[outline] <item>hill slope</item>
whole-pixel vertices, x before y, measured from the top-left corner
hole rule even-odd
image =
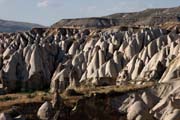
[[[25,31],[29,30],[35,27],[44,27],[41,25],[31,23],[19,22],[14,21],[0,20],[0,32],[12,32]]]
[[[176,7],[172,8],[164,8],[148,9],[143,11],[130,13],[118,13],[106,16],[93,18],[87,18],[69,19],[65,19],[61,20],[53,25],[51,26],[54,27],[63,27],[61,26],[68,27],[97,27],[99,28],[113,26],[117,26],[122,25],[120,26],[129,25],[145,25],[154,26],[159,25],[165,23],[169,21],[180,21],[180,7]]]

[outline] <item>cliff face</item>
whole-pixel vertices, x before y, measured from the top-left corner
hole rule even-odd
[[[95,18],[87,18],[71,19],[65,19],[61,20],[58,22],[52,25],[52,27],[56,28],[57,27],[77,27],[77,28],[81,27],[85,28],[89,27],[102,28],[109,27],[117,25],[118,21],[119,20],[114,19],[104,18],[96,17],[98,18],[93,17]]]
[[[95,18],[87,18],[69,19],[64,19],[52,25],[52,27],[91,27],[100,28],[104,28],[112,26],[136,26],[140,25],[151,26],[157,26],[165,23],[171,21],[175,22],[180,21],[180,7],[176,7],[172,8],[168,8],[154,9],[149,9],[142,11],[138,12],[126,13],[118,13],[106,16]]]

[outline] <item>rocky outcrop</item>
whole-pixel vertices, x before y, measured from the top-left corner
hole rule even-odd
[[[130,82],[135,82],[139,80],[144,81],[149,81],[154,80],[161,82],[172,78],[176,78],[179,76],[174,74],[174,72],[178,73],[179,39],[178,33],[174,32],[170,32],[166,30],[157,28],[148,28],[137,30],[132,29],[127,31],[123,31],[120,29],[115,28],[98,30],[90,29],[74,29],[62,28],[56,29],[52,28],[50,29],[34,29],[28,32],[25,32],[13,34],[1,34],[1,64],[1,80],[3,84],[3,87],[10,91],[17,90],[31,90],[42,89],[50,86],[52,93],[54,90],[56,81],[59,81],[59,91],[62,92],[68,87],[76,87],[80,85],[90,85],[99,86],[104,85],[127,84]],[[176,61],[174,64],[173,68],[173,60]]]
[[[150,81],[154,82],[158,85],[148,91],[139,92],[132,94],[123,96],[121,99],[117,98],[113,98],[109,100],[101,101],[101,103],[108,102],[109,107],[105,113],[100,109],[94,113],[92,113],[92,117],[100,114],[99,118],[107,113],[117,114],[117,118],[121,117],[121,115],[126,116],[129,120],[134,119],[166,119],[164,118],[174,119],[178,117],[179,109],[179,65],[180,45],[179,41],[180,37],[176,31],[169,31],[158,28],[148,28],[137,30],[133,29],[125,31],[116,28],[96,30],[92,29],[76,29],[60,28],[56,29],[53,28],[49,29],[34,29],[28,32],[9,34],[0,34],[1,56],[1,73],[0,80],[4,91],[11,92],[23,90],[35,90],[47,88],[50,88],[50,91],[55,93],[52,103],[48,102],[44,103],[38,112],[39,119],[47,119],[52,118],[56,119],[63,118],[68,114],[69,117],[73,116],[79,119],[77,115],[85,115],[82,117],[89,119],[88,113],[96,110],[96,100],[91,104],[89,100],[81,101],[77,105],[75,111],[71,111],[61,102],[63,101],[59,95],[67,89],[75,89],[81,86],[93,87],[113,85],[122,85],[133,84],[142,85]],[[85,109],[84,103],[89,107],[90,111]],[[111,119],[117,119],[108,114]],[[62,108],[67,110],[66,112],[62,112]],[[171,111],[164,111],[168,108]]]
[[[47,102],[45,102],[39,109],[37,115],[41,120],[49,120],[52,116],[52,111],[53,113],[52,108],[52,107],[51,103]]]
[[[0,120],[12,120],[12,119],[9,114],[3,113],[1,113],[0,116]]]
[[[149,114],[147,106],[141,101],[138,101],[134,102],[134,104],[131,104],[133,105],[129,107],[127,113],[128,111],[127,118],[128,120],[132,120],[136,119],[140,120],[144,119],[149,120],[154,120],[152,116]]]

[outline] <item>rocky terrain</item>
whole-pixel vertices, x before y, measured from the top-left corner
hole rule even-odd
[[[175,22],[180,21],[180,15],[179,10],[180,12],[180,7],[176,7],[172,8],[163,8],[149,9],[142,11],[138,12],[126,13],[118,13],[106,16],[101,17],[87,18],[68,19],[64,19],[52,25],[52,27],[83,27],[85,28],[90,27],[101,28],[113,26],[151,26],[155,26],[163,24],[167,22],[171,21]]]
[[[160,26],[155,26],[121,27],[123,26],[110,27],[112,23],[102,19],[102,23],[106,22],[109,24],[108,28],[88,28],[73,26],[67,28],[65,21],[65,27],[35,28],[27,32],[11,33],[0,33],[0,94],[2,94],[0,98],[0,120],[9,120],[13,119],[17,120],[30,119],[53,120],[77,120],[81,119],[88,120],[179,120],[180,116],[180,35],[179,22],[172,22],[163,24]],[[165,13],[179,8],[169,9],[160,9],[159,11]],[[36,90],[45,90],[49,92],[39,94]],[[16,95],[3,95],[8,93],[19,93]],[[92,20],[90,26],[94,24]],[[16,102],[20,100],[19,104]],[[141,12],[136,14],[141,14]]]
[[[44,26],[41,25],[29,23],[21,22],[12,21],[4,20],[0,20],[0,32],[19,32],[31,30],[31,29],[37,27],[35,28],[39,27],[41,28]]]

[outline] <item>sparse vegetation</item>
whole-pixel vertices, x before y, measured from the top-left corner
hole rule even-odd
[[[78,101],[83,99],[85,98],[89,98],[93,96],[99,96],[97,95],[104,96],[118,96],[122,94],[123,93],[127,93],[131,91],[143,90],[150,87],[154,86],[155,83],[150,83],[150,82],[143,85],[132,85],[130,84],[126,86],[112,86],[94,87],[86,87],[82,86],[77,88],[72,89],[68,89],[60,96],[64,99],[64,103],[68,106],[73,108],[77,103]],[[25,112],[26,118],[31,118],[35,119],[37,117],[36,115],[32,115],[32,113],[36,113],[37,108],[39,108],[42,103],[46,101],[50,101],[52,98],[51,94],[44,92],[37,91],[39,92],[29,93],[25,93],[9,94],[5,96],[0,96],[0,112],[5,111],[11,109],[12,106],[21,106],[19,107],[24,108],[26,109],[22,109],[27,112]],[[29,109],[34,109],[31,112],[31,113],[27,111],[29,111]],[[15,98],[17,99],[12,99]],[[9,101],[4,101],[7,100]]]
[[[74,89],[67,89],[64,93],[65,95],[70,96],[80,96],[84,94],[80,93]]]
[[[28,93],[27,98],[33,98],[37,95],[35,94],[31,93],[33,94],[29,94]]]
[[[121,85],[123,86],[111,86],[95,87],[90,88],[92,87],[83,87],[77,88],[75,89],[77,93],[79,93],[85,95],[89,95],[98,93],[101,94],[101,93],[105,94],[103,93],[108,94],[113,92],[111,91],[118,93],[125,93],[130,91],[134,91],[147,88],[154,86],[155,84],[154,82],[151,82],[147,83],[143,85],[134,85],[130,84],[125,86]]]
[[[0,98],[0,102],[4,102],[17,99],[16,97],[7,96],[3,96],[5,97]]]
[[[144,89],[152,87],[156,85],[157,84],[153,82],[149,82],[143,85],[134,85],[130,84],[126,86],[111,86],[95,87],[86,87],[82,86],[69,91],[70,90],[66,91],[63,91],[65,92],[61,95],[63,99],[64,99],[66,104],[70,106],[73,106],[77,101],[86,97],[97,96],[97,95],[110,96],[117,96],[130,92],[135,92],[139,90],[144,90]]]
[[[5,111],[11,108],[12,106],[16,105],[20,105],[24,104],[22,105],[26,106],[26,104],[30,104],[35,102],[36,103],[40,103],[40,104],[44,102],[45,100],[49,100],[51,99],[51,95],[44,92],[38,91],[37,92],[31,93],[19,93],[13,94],[1,95],[0,98],[0,112]],[[43,100],[42,98],[43,96]]]

